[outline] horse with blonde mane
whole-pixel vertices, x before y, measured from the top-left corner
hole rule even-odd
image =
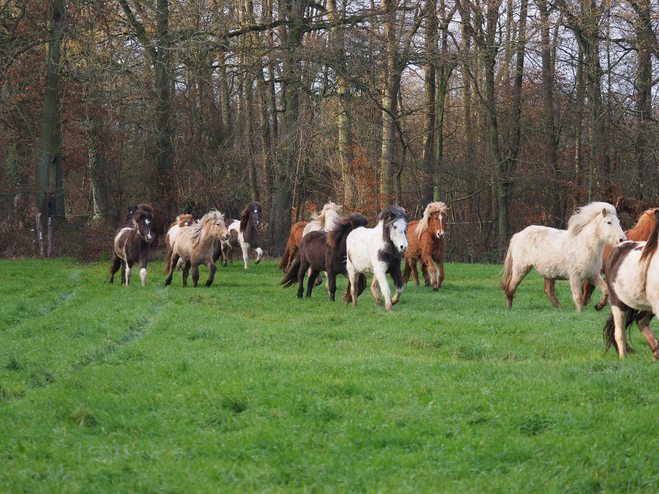
[[[560,230],[548,227],[532,225],[511,237],[504,265],[504,272],[500,284],[507,297],[507,308],[511,308],[516,289],[533,266],[545,280],[545,293],[555,307],[562,307],[555,294],[555,280],[562,279],[569,280],[577,311],[581,312],[583,308],[581,285],[584,280],[588,280],[603,291],[599,305],[605,305],[608,298],[608,289],[600,274],[602,254],[605,243],[616,245],[626,240],[613,206],[604,202],[593,202],[578,209],[569,220],[567,230]]]
[[[199,276],[199,264],[207,265],[210,273],[206,283],[207,288],[212,284],[216,270],[213,258],[214,253],[220,248],[220,241],[228,238],[229,234],[224,221],[224,215],[214,209],[190,226],[182,228],[172,246],[172,252],[167,269],[169,276],[164,284],[170,285],[177,262],[181,257],[185,263],[182,270],[183,280],[183,287],[187,286],[187,279],[191,266],[193,270],[193,286],[197,287]]]
[[[614,248],[609,255],[606,266],[606,283],[610,292],[611,306],[611,314],[604,327],[605,354],[613,344],[621,359],[625,358],[628,351],[634,352],[626,343],[626,330],[635,321],[652,350],[654,360],[659,359],[659,343],[650,326],[650,321],[659,310],[659,258],[656,254],[659,246],[659,209],[654,209],[654,225],[647,242],[625,242]]]
[[[438,290],[441,286],[445,277],[443,268],[446,246],[446,221],[448,213],[448,209],[444,202],[432,202],[426,207],[420,221],[413,221],[409,223],[407,232],[408,248],[405,253],[405,266],[402,274],[403,283],[407,283],[411,273],[416,286],[420,286],[416,262],[420,262],[426,286],[432,286],[434,291]]]

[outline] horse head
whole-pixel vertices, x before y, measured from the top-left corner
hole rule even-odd
[[[448,209],[444,202],[432,202],[425,208],[423,216],[419,222],[415,231],[418,238],[427,230],[429,231],[432,237],[440,240],[446,236],[446,220],[448,213]]]
[[[256,202],[251,202],[253,203],[248,204],[240,214],[241,230],[244,231],[246,230],[248,222],[251,221],[255,227],[259,227],[261,222],[261,217],[262,207],[260,203]]]
[[[213,210],[205,215],[206,222],[203,223],[210,228],[211,228],[213,236],[225,240],[229,240],[230,236],[230,232],[228,230],[224,221],[224,215],[217,210]]]
[[[194,221],[193,216],[190,214],[182,214],[176,217],[176,219],[179,227],[184,227],[192,225]]]
[[[616,214],[615,209],[611,205],[607,204],[605,205],[609,207],[603,207],[601,211],[601,216],[599,225],[601,237],[610,245],[615,246],[627,240],[626,236],[620,225],[620,222]]]
[[[392,242],[399,252],[404,252],[408,249],[407,232],[407,226],[409,217],[403,208],[397,206],[393,206],[379,215],[378,221],[383,223],[383,236],[385,242],[390,241]]]
[[[152,210],[150,206],[142,204],[143,205],[136,206],[134,210],[130,213],[134,227],[138,232],[140,236],[145,242],[149,243],[154,239],[151,232],[152,226]]]

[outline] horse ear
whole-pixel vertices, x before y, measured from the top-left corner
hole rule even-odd
[[[608,212],[606,208],[603,208],[602,212],[602,216],[605,217],[606,217],[606,216]]]

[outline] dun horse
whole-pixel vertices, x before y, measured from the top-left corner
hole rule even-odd
[[[287,272],[280,284],[287,288],[298,282],[298,290],[297,297],[302,298],[304,291],[304,280],[305,274],[309,269],[309,277],[306,296],[310,298],[314,283],[321,271],[326,271],[328,279],[327,287],[331,301],[335,301],[336,283],[336,277],[338,273],[347,276],[346,261],[346,241],[349,233],[356,228],[366,226],[367,220],[361,214],[355,213],[350,216],[339,220],[339,224],[328,233],[321,231],[313,231],[304,236],[300,244],[296,261]],[[359,281],[359,294],[365,288],[366,278],[362,275]]]
[[[613,206],[603,202],[594,202],[580,208],[569,220],[567,231],[541,226],[530,226],[515,235],[511,238],[504,266],[504,272],[500,285],[507,297],[507,308],[511,308],[516,289],[533,266],[545,280],[545,293],[556,307],[562,306],[555,296],[555,279],[569,279],[577,311],[581,312],[583,307],[581,287],[583,280],[588,280],[603,291],[599,304],[603,306],[608,298],[608,290],[600,274],[602,253],[605,243],[616,245],[626,239]]]
[[[433,202],[427,206],[420,221],[414,221],[409,223],[407,232],[408,248],[405,254],[405,265],[402,275],[403,283],[407,283],[411,273],[416,286],[420,285],[417,268],[417,262],[421,261],[421,267],[426,286],[432,286],[434,291],[438,290],[441,286],[445,277],[444,272],[444,261],[446,246],[446,222],[448,210],[444,202]]]
[[[371,291],[378,306],[382,306],[382,300],[378,291],[379,286],[385,301],[386,310],[391,312],[393,304],[397,303],[404,289],[400,267],[401,260],[408,245],[406,234],[407,230],[408,216],[403,208],[393,205],[390,209],[380,214],[376,227],[372,229],[361,227],[354,230],[348,235],[346,243],[347,257],[347,270],[351,289],[343,299],[347,302],[352,301],[353,307],[357,307],[357,301],[359,285],[358,275],[364,273],[373,273],[373,280],[371,286]],[[387,273],[391,274],[396,290],[395,296],[391,299],[391,291],[386,277]]]
[[[659,209],[654,209],[654,226],[647,242],[624,242],[612,250],[606,265],[606,282],[610,292],[611,314],[603,330],[606,346],[605,353],[613,344],[621,358],[625,358],[628,351],[633,351],[627,346],[626,329],[635,321],[653,351],[653,359],[659,359],[659,343],[650,326],[650,321],[659,310],[659,256],[656,255],[659,244]]]
[[[259,247],[258,234],[257,229],[260,225],[262,208],[258,202],[252,202],[245,207],[240,215],[240,220],[231,220],[228,225],[228,229],[230,234],[229,240],[221,242],[222,263],[224,267],[228,263],[233,264],[233,251],[234,247],[241,247],[244,264],[244,269],[248,269],[248,252],[250,248],[254,249],[257,254],[254,264],[258,264],[261,260],[263,255],[263,250]]]
[[[647,241],[655,224],[655,213],[659,208],[647,209],[642,213],[635,226],[631,229],[625,232],[628,240],[635,241]],[[595,288],[590,282],[586,281],[583,284],[583,304],[587,304]],[[605,267],[612,248],[609,244],[604,245],[601,273],[604,273]],[[604,307],[597,304],[595,307],[596,310],[600,310]]]
[[[214,209],[192,225],[181,229],[172,247],[172,254],[168,264],[167,271],[169,275],[165,283],[167,286],[171,283],[175,266],[179,258],[183,258],[184,264],[182,272],[183,280],[183,287],[187,286],[187,279],[191,266],[193,270],[192,278],[194,287],[197,287],[199,278],[199,264],[207,265],[210,273],[206,282],[207,287],[212,284],[216,270],[213,258],[214,253],[219,249],[220,240],[228,238],[228,232],[224,222],[224,216]]]
[[[151,231],[152,221],[152,209],[146,205],[139,205],[131,212],[130,225],[122,227],[117,233],[114,240],[113,256],[111,262],[109,283],[113,283],[115,273],[121,268],[121,284],[129,287],[132,271],[132,267],[135,262],[139,262],[142,286],[146,285],[148,253],[150,243],[153,239]]]
[[[182,214],[177,217],[175,222],[171,224],[165,237],[165,241],[168,251],[166,257],[166,265],[164,274],[167,274],[167,266],[172,254],[172,246],[178,234],[182,228],[192,225],[194,221],[192,214]],[[177,268],[181,267],[183,263],[181,258],[177,263]]]

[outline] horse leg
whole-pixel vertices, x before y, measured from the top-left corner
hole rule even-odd
[[[625,311],[614,305],[612,305],[611,310],[614,323],[614,337],[618,349],[618,353],[621,359],[626,358],[627,354],[626,332],[625,325]]]
[[[310,280],[312,271],[308,264],[301,260],[300,261],[300,267],[298,271],[298,289],[297,298],[302,299],[304,292],[304,279],[308,270],[309,278]]]
[[[444,252],[440,250],[440,253],[436,260],[436,267],[438,272],[437,279],[437,288],[441,287],[445,278],[444,267]]]
[[[562,306],[558,300],[555,294],[555,280],[544,277],[544,281],[545,287],[544,292],[552,303],[556,308],[561,308]]]
[[[377,286],[379,285],[385,305],[387,311],[392,313],[392,308],[391,293],[384,269],[375,269],[373,274],[374,278],[374,282],[372,284],[371,288],[372,292],[375,285],[377,293]],[[382,306],[382,302],[380,299],[378,306]],[[378,299],[380,298],[378,295]]]
[[[146,286],[147,271],[146,266],[147,268],[147,263],[149,250],[148,250],[140,256],[139,264],[140,266],[140,277],[142,285],[142,286]]]
[[[227,266],[228,256],[228,251],[230,247],[228,243],[220,242],[222,259],[222,266],[225,267]]]
[[[190,260],[186,260],[183,267],[182,271],[183,287],[187,287],[187,281],[191,266],[191,262]]]
[[[259,263],[262,259],[264,253],[262,249],[259,247],[257,247],[256,250],[257,256],[254,262],[255,264],[259,264]]]
[[[608,301],[609,293],[606,283],[603,279],[599,273],[598,273],[596,277],[587,280],[602,291],[602,295],[598,303],[596,304],[595,309],[598,311],[607,305]]]
[[[653,314],[650,310],[641,314],[639,318],[636,319],[637,324],[644,337],[645,337],[653,352],[653,360],[659,359],[659,341],[656,337],[651,328],[650,324]]]
[[[199,275],[199,262],[196,261],[192,263],[192,274],[193,286],[195,289],[198,285]]]
[[[320,275],[320,271],[310,268],[310,274],[307,285],[307,289],[306,296],[307,298],[311,297],[311,294],[313,289],[316,285],[315,284],[316,278]]]
[[[433,288],[433,291],[437,291],[439,288],[438,282],[437,271],[434,265],[432,257],[429,255],[424,257],[424,266],[425,270],[424,277],[425,279],[425,273],[429,273],[430,284]]]
[[[402,277],[400,269],[400,264],[395,263],[391,266],[389,271],[392,277],[396,291],[395,294],[391,300],[391,304],[394,305],[400,300],[400,297],[404,289],[404,285],[402,281]]]
[[[412,259],[411,262],[411,267],[412,275],[414,280],[415,286],[419,286],[419,279],[417,267],[417,259]]]
[[[583,304],[587,305],[590,300],[591,297],[593,292],[594,292],[595,286],[587,280],[583,282],[582,288],[582,292]]]
[[[243,257],[244,265],[244,269],[248,269],[248,259],[249,259],[248,255],[248,251],[249,245],[243,242],[241,242],[241,248]]]
[[[320,273],[319,272],[317,280],[315,282],[315,286],[318,286],[322,284],[323,280],[322,274]]]
[[[422,259],[420,263],[421,268],[425,286],[430,287],[428,286],[432,286],[431,283],[431,277],[428,270],[428,267],[425,260]]]
[[[122,262],[121,258],[120,258],[115,254],[114,253],[112,260],[110,271],[110,278],[109,283],[113,283],[115,273],[121,268]]]
[[[174,271],[174,266],[178,266],[179,261],[181,261],[181,259],[179,255],[175,253],[173,253],[171,257],[167,268],[169,273],[168,277],[165,282],[166,287],[167,286],[171,283]]]
[[[581,288],[582,280],[576,277],[572,277],[569,281],[577,311],[582,313],[583,309],[583,305]]]
[[[357,295],[358,297],[357,288],[357,280],[358,274],[355,270],[353,265],[348,261],[346,265],[346,268],[348,280],[348,285],[346,293],[344,297],[344,302],[345,300],[348,304],[351,300],[353,307],[357,307]]]
[[[125,286],[129,286],[130,284],[130,280],[132,273],[132,268],[133,262],[128,262],[126,263],[125,276]]]
[[[206,264],[210,272],[208,278],[206,282],[206,287],[210,287],[214,280],[214,277],[217,269],[216,265],[211,261],[213,260],[209,260]],[[198,274],[198,266],[197,268],[197,276]],[[193,277],[194,279],[194,275],[193,273]]]
[[[331,302],[335,301],[336,283],[336,273],[329,271],[330,272],[326,272],[327,278],[327,286],[329,294],[329,299]]]
[[[405,264],[402,275],[403,283],[405,283],[406,284],[409,280],[410,275],[412,271],[410,266],[411,264],[411,260],[406,257],[405,258]]]
[[[371,286],[371,291],[375,299],[377,307],[381,307],[383,304],[382,299],[379,292],[378,287],[379,285],[377,277],[375,273],[374,273]]]
[[[507,287],[504,288],[505,293],[507,298],[507,302],[506,306],[509,310],[512,307],[513,299],[517,288],[523,279],[528,273],[533,266],[529,265],[522,268],[521,270],[519,266],[512,266],[513,273]]]

